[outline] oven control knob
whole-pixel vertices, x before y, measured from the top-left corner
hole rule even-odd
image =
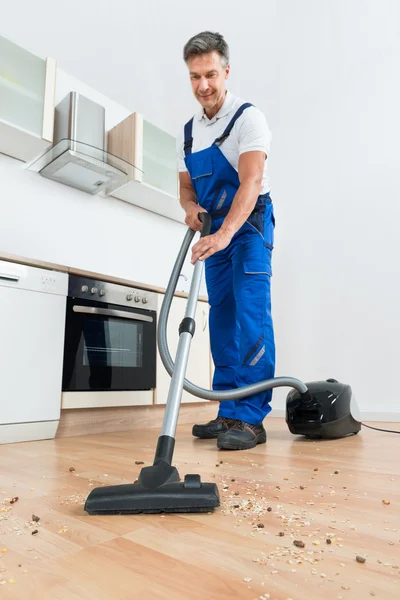
[[[104,289],[100,289],[99,294],[100,296],[104,296],[106,292],[105,291]]]
[[[97,293],[98,289],[96,287],[92,287],[90,291],[93,295]]]
[[[133,298],[133,294],[127,294],[126,299],[127,301],[131,301]]]
[[[147,297],[143,297],[142,299],[142,303],[145,304],[149,301],[148,300]]]
[[[87,285],[83,285],[81,288],[81,291],[84,292],[88,292],[88,287]]]
[[[135,302],[140,302],[140,296],[135,296]]]

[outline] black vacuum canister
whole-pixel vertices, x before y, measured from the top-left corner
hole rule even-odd
[[[354,395],[350,386],[339,382],[333,379],[329,380],[306,383],[310,393],[309,401],[304,401],[297,390],[293,390],[288,394],[286,402],[286,422],[291,433],[317,439],[336,439],[359,433],[361,426],[361,418]]]

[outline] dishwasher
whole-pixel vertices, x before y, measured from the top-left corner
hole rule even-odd
[[[0,260],[0,443],[20,442],[54,438],[56,433],[60,417],[66,302],[68,286],[68,274],[64,273]]]

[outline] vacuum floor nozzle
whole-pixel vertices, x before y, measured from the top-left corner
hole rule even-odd
[[[162,461],[152,466],[143,468],[137,483],[100,487],[93,489],[87,498],[84,509],[90,515],[141,514],[205,512],[210,512],[220,504],[219,492],[216,483],[201,483],[200,475],[190,474],[186,475],[184,481],[180,481],[178,471],[173,467]]]

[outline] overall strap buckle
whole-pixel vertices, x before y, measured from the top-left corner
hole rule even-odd
[[[251,103],[243,103],[245,104],[241,105],[234,115],[231,120],[222,134],[222,135],[215,139],[215,140],[212,145],[219,145],[223,143],[227,138],[230,134],[231,131],[237,120],[247,108],[253,106]]]

